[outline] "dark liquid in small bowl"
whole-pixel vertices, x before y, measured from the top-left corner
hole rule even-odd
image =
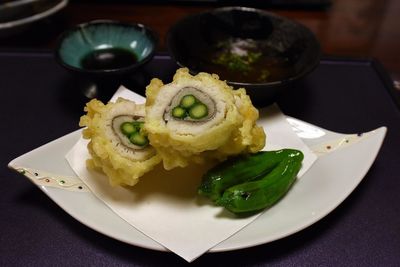
[[[136,55],[129,51],[121,48],[108,48],[102,49],[95,50],[89,53],[81,60],[81,64],[84,69],[91,70],[107,70],[125,68],[130,66],[136,63],[137,59]]]

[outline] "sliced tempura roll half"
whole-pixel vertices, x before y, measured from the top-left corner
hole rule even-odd
[[[83,137],[90,140],[88,148],[92,158],[87,161],[87,168],[98,169],[104,172],[109,178],[111,185],[125,185],[134,186],[138,181],[140,176],[149,171],[161,161],[161,157],[157,154],[155,149],[149,145],[148,138],[144,131],[144,122],[145,110],[144,105],[138,105],[131,101],[120,98],[114,103],[111,102],[106,105],[95,99],[86,104],[85,111],[88,113],[80,118],[80,126],[86,126],[87,128],[83,130]]]
[[[253,153],[263,148],[265,143],[265,135],[263,129],[255,124],[258,117],[258,111],[252,104],[244,89],[234,90],[223,81],[219,80],[218,76],[202,72],[193,77],[185,67],[177,71],[171,83],[164,85],[162,81],[154,78],[146,89],[146,111],[145,126],[150,142],[162,157],[164,166],[167,170],[176,167],[184,167],[190,162],[201,163],[208,159],[224,160],[227,156],[243,153]]]

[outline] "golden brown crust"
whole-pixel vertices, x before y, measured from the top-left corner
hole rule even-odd
[[[182,68],[177,71],[171,83],[164,85],[159,79],[153,79],[147,88],[146,93],[147,100],[146,105],[146,110],[145,127],[149,137],[150,142],[161,156],[166,169],[171,169],[175,167],[185,167],[191,162],[201,163],[208,159],[216,159],[223,160],[228,156],[243,153],[253,153],[263,148],[265,144],[265,135],[263,129],[255,124],[258,117],[258,111],[252,104],[244,89],[234,90],[223,81],[219,80],[218,75],[211,75],[207,73],[200,73],[194,76],[190,75],[188,69]],[[205,88],[205,92],[211,93],[215,101],[222,101],[223,113],[223,120],[217,122],[208,128],[203,129],[200,133],[191,133],[185,134],[171,127],[164,119],[163,115],[165,111],[162,107],[165,101],[170,102],[175,92],[185,87]]]
[[[133,115],[137,115],[144,116],[144,105],[137,105],[133,102],[119,98],[116,103],[109,103],[105,105],[101,102],[97,100],[92,100],[86,105],[85,110],[87,114],[81,117],[79,125],[82,127],[88,127],[83,130],[83,137],[90,140],[88,146],[88,150],[92,157],[87,162],[88,168],[100,170],[106,174],[109,178],[111,185],[125,185],[134,186],[138,181],[139,177],[150,170],[161,161],[161,157],[149,148],[148,153],[144,153],[144,158],[140,160],[133,156],[131,158],[128,153],[121,153],[118,138],[113,138],[110,126],[110,121],[116,113],[129,113]]]

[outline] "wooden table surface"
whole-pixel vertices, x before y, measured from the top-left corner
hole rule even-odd
[[[394,80],[400,80],[400,28],[400,1],[392,0],[332,0],[332,5],[328,8],[323,10],[291,9],[280,9],[264,8],[265,9],[290,18],[307,26],[314,32],[320,42],[324,55],[329,55],[362,58],[377,58],[384,66]],[[170,26],[186,15],[211,9],[217,5],[207,4],[198,5],[178,4],[171,5],[163,4],[137,4],[127,1],[118,2],[112,1],[71,1],[66,8],[50,21],[43,21],[41,27],[30,29],[18,35],[0,38],[0,48],[12,48],[45,49],[54,47],[57,36],[66,29],[76,24],[96,19],[113,19],[131,22],[139,22],[147,25],[159,33],[160,41],[159,51],[166,50],[164,39]]]

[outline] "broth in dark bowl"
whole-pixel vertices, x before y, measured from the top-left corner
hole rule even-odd
[[[291,20],[258,9],[239,7],[225,7],[185,17],[172,27],[168,33],[167,38],[168,49],[173,57],[180,66],[188,68],[194,74],[201,72],[215,73],[235,88],[244,87],[254,103],[262,105],[271,103],[280,91],[291,86],[293,82],[307,75],[319,64],[320,54],[320,46],[312,32],[304,26]]]
[[[287,56],[281,53],[274,48],[262,43],[255,42],[253,39],[244,39],[236,38],[234,39],[229,39],[216,45],[216,48],[204,53],[205,60],[200,63],[201,70],[211,73],[217,73],[222,79],[234,82],[257,83],[261,83],[279,81],[291,76],[295,73],[292,60]]]

